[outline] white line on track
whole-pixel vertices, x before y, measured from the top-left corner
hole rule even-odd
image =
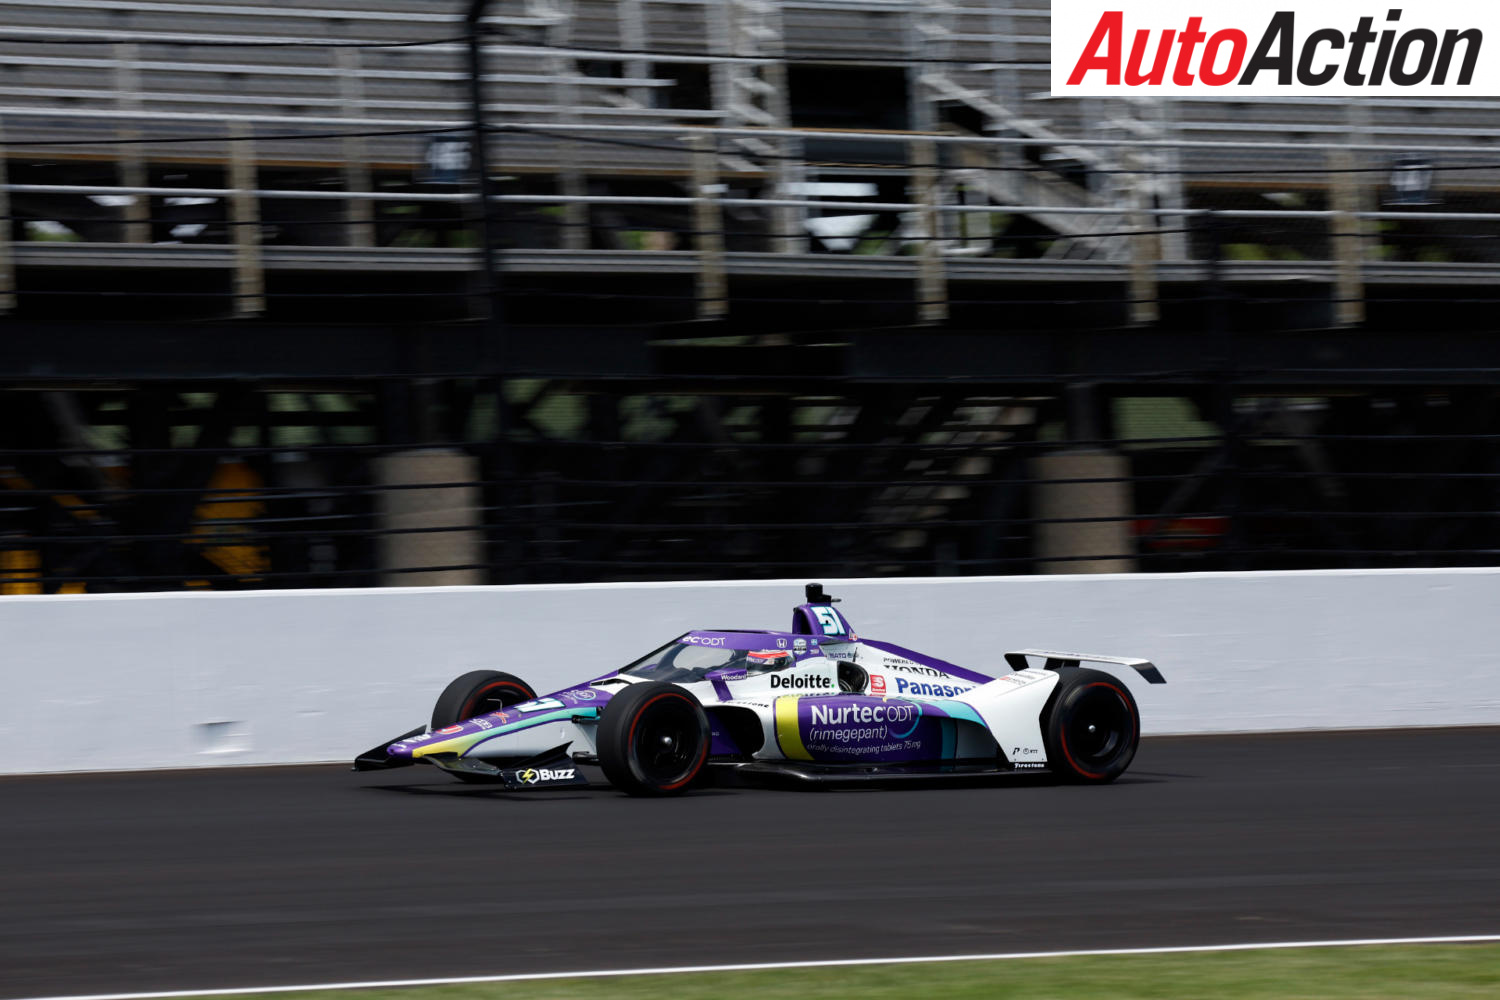
[[[1500,934],[1247,943],[1192,946],[1175,946],[880,958],[822,960],[579,971],[371,981],[150,992],[96,994],[27,998],[23,1000],[168,1000],[182,998],[272,994],[333,990],[415,987],[634,976],[840,967],[1103,956],[1149,955],[1432,944],[1500,943]]]

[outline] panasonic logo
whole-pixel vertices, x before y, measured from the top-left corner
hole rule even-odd
[[[970,690],[972,686],[910,681],[905,678],[899,677],[895,678],[898,694],[907,694],[934,697],[950,697]]]

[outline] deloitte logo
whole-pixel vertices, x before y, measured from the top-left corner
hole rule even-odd
[[[807,674],[794,675],[770,674],[770,686],[773,690],[778,689],[809,691],[828,691],[833,689],[833,683],[827,676]]]

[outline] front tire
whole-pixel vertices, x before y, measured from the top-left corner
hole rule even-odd
[[[431,730],[448,727],[471,718],[536,698],[535,692],[528,684],[513,675],[499,671],[479,670],[462,675],[449,683],[435,703],[431,721]]]
[[[612,697],[601,716],[598,733],[598,757],[600,766],[610,783],[628,794],[642,796],[680,795],[704,771],[710,744],[709,722],[701,705],[687,690],[672,684],[649,682],[632,684]]]
[[[1049,767],[1065,780],[1082,783],[1103,784],[1114,780],[1127,769],[1139,746],[1139,714],[1134,698],[1122,682],[1103,672],[1080,668],[1059,671],[1060,680],[1051,700],[1044,727]]]
[[[535,699],[536,695],[530,685],[513,675],[501,671],[478,670],[463,675],[450,682],[435,703],[430,729],[434,731],[451,726],[471,718]],[[491,776],[459,771],[449,771],[454,778],[469,784],[489,784],[500,780]]]

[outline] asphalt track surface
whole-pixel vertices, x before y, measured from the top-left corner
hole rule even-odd
[[[708,789],[670,800],[632,800],[605,787],[524,794],[458,784],[425,767],[358,775],[334,766],[0,778],[0,998],[713,963],[1500,932],[1500,728],[1146,740],[1129,774],[1110,787],[1057,786],[1030,776],[981,786],[811,792],[749,788]]]

